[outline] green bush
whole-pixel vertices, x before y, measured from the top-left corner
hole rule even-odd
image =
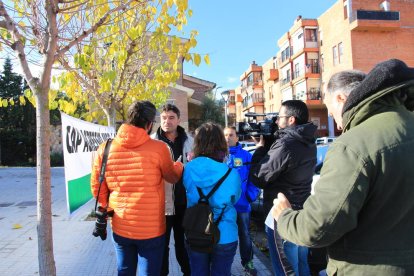
[[[52,152],[50,156],[50,163],[51,167],[55,167],[64,166],[64,163],[63,154],[59,152]]]

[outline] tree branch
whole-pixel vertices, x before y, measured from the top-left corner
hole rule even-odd
[[[77,0],[71,0],[69,1],[59,0],[58,3],[63,4],[68,4],[79,1]]]
[[[103,16],[98,20],[98,22],[89,29],[85,31],[83,31],[83,33],[77,37],[76,37],[64,47],[58,51],[57,50],[56,57],[56,58],[63,55],[66,52],[72,47],[76,44],[80,42],[88,36],[94,32],[100,27],[103,26],[108,17],[113,13],[120,10],[124,10],[128,5],[137,0],[129,0],[128,2],[110,10]]]
[[[104,101],[100,98],[97,91],[99,91],[98,90],[82,77],[77,71],[72,68],[66,60],[63,57],[59,59],[59,61],[68,72],[72,72],[74,73],[76,78],[90,91],[92,92],[94,97],[98,102],[98,103],[102,109],[107,108]]]
[[[11,34],[13,42],[9,47],[14,50],[20,61],[21,66],[25,77],[29,85],[32,89],[36,90],[35,88],[39,85],[39,81],[37,78],[33,78],[32,74],[27,61],[25,51],[24,53],[23,36],[19,32],[16,26],[16,23],[12,20],[4,6],[3,0],[0,0],[0,16],[4,17],[3,28],[7,30]]]
[[[51,81],[51,73],[53,65],[55,61],[55,55],[57,48],[58,35],[57,18],[57,0],[49,0],[45,2],[47,26],[47,32],[44,39],[44,44],[46,48],[45,55],[45,59],[44,63],[42,76],[41,80],[41,84],[43,89],[49,89]]]
[[[87,3],[89,1],[85,1],[83,2],[82,2],[72,6],[64,8],[58,8],[58,13],[60,13],[68,11],[81,6]],[[75,1],[71,1],[69,2],[64,2],[67,4]]]

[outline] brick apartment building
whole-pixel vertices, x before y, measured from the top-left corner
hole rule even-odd
[[[291,99],[300,99],[306,103],[310,111],[310,120],[318,125],[318,136],[339,135],[332,118],[328,116],[326,108],[322,101],[325,86],[332,74],[342,70],[351,69],[356,69],[367,72],[376,64],[387,59],[396,58],[403,60],[410,66],[414,66],[414,0],[395,0],[391,1],[377,0],[339,0],[317,19],[305,19],[300,16],[296,19],[293,25],[278,41],[278,50],[276,56],[271,58],[261,66],[253,63],[241,77],[242,85],[235,89],[235,99],[243,104],[239,107],[236,102],[234,114],[237,122],[244,121],[243,113],[250,112],[277,112],[282,102]]]
[[[192,131],[196,129],[201,123],[202,101],[206,93],[214,89],[216,84],[212,82],[198,78],[184,74],[181,71],[181,76],[176,84],[170,86],[170,95],[166,102],[176,105],[180,111],[180,125],[188,131]],[[156,119],[158,123],[160,120],[158,115]],[[156,127],[160,126],[157,122]]]

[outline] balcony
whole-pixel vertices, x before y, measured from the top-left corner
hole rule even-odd
[[[378,20],[399,21],[400,17],[400,15],[398,11],[382,11],[362,10],[357,10],[356,12],[355,10],[356,18],[353,19],[362,20]]]
[[[258,80],[256,81],[252,84],[253,88],[262,88],[263,86],[263,81],[262,80]]]
[[[281,80],[280,85],[281,86],[283,86],[289,83],[290,83],[291,79],[290,80],[290,76],[287,77]]]
[[[307,91],[306,96],[306,104],[311,105],[321,105],[323,104],[321,91],[320,90],[315,88],[311,88],[311,89]]]
[[[248,96],[243,99],[243,108],[249,108],[252,106],[259,105],[263,105],[264,101],[264,93],[254,93]]]
[[[307,73],[314,74],[320,74],[320,68],[318,64],[313,64],[309,66],[307,66]]]
[[[358,10],[353,12],[353,16],[352,17],[350,27],[351,31],[373,31],[377,32],[384,31],[392,31],[400,28],[400,13],[397,11],[378,11],[362,10]]]
[[[310,100],[320,100],[322,99],[321,95],[321,91],[319,89],[315,89],[311,88],[307,93],[307,99]]]
[[[274,81],[278,79],[279,78],[279,74],[278,69],[270,69],[269,72],[269,76],[268,81],[270,80]]]

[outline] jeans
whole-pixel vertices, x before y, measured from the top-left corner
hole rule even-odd
[[[166,216],[166,240],[164,250],[164,256],[162,264],[161,275],[165,276],[169,274],[169,245],[170,241],[171,231],[173,228],[175,251],[176,258],[181,268],[181,270],[184,276],[191,276],[190,268],[189,259],[187,251],[185,247],[185,243],[184,230],[182,226],[182,222],[184,215],[186,207],[185,205],[181,206],[175,206],[175,215]]]
[[[250,261],[253,259],[253,255],[252,244],[249,227],[250,225],[250,212],[245,212],[247,213],[237,213],[238,237],[239,235],[239,249],[241,258],[241,262],[242,266],[244,266]]]
[[[136,240],[123,237],[113,233],[113,240],[117,258],[117,267],[119,276],[135,276],[136,274],[138,263],[138,271],[140,276],[142,275],[159,276],[161,271],[160,260],[163,254],[165,239],[165,235],[154,238],[142,240]]]
[[[306,276],[310,275],[310,272],[307,259],[308,257],[308,248],[301,246],[299,246],[286,240],[281,239],[283,249],[281,248],[286,256],[288,262],[294,271],[295,275],[302,276],[302,275]],[[285,275],[280,256],[276,247],[276,243],[273,230],[266,225],[265,229],[268,240],[269,252],[270,252],[272,265],[275,275]]]
[[[267,238],[269,251],[271,260],[272,267],[273,269],[274,275],[279,276],[285,275],[284,271],[280,262],[278,253],[276,247],[274,236],[274,231],[266,225],[265,230]]]
[[[237,242],[238,241],[226,244],[217,244],[214,249],[212,253],[202,253],[194,251],[187,247],[189,254],[190,259],[190,263],[192,275],[201,276],[231,276],[231,268],[237,248]]]

